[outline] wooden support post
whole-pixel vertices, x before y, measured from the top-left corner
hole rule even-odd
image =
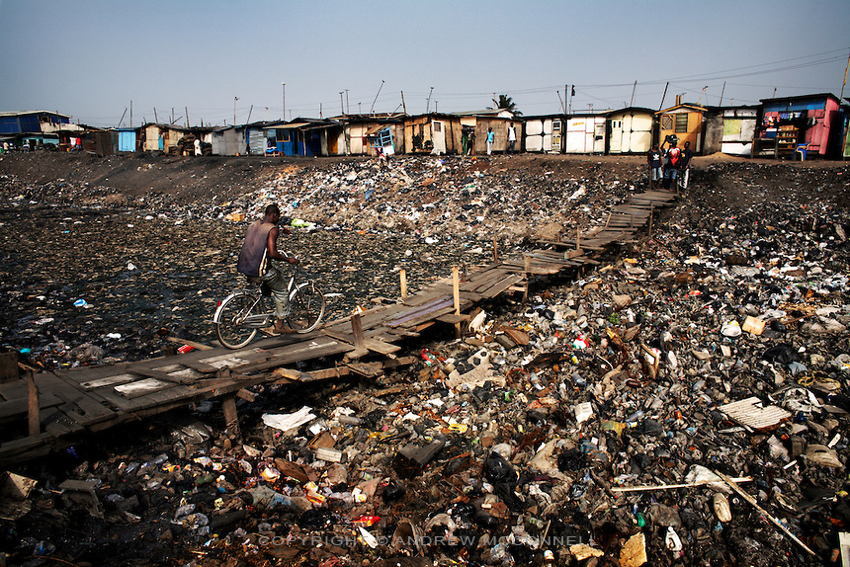
[[[526,280],[525,285],[525,289],[523,295],[523,302],[527,302],[529,294],[530,281],[531,275],[530,271],[531,259],[529,255],[524,255],[524,269]]]
[[[493,246],[493,260],[494,264],[499,262],[499,257],[498,242],[496,236],[494,236],[492,240]]]
[[[32,370],[28,370],[27,375],[28,424],[28,435],[35,436],[40,434],[40,410],[38,389],[35,382],[34,373]]]
[[[236,404],[236,395],[229,395],[224,398],[222,404],[226,429],[230,432],[235,433],[237,436],[239,433],[239,425]]]
[[[459,316],[461,312],[460,305],[460,281],[459,268],[456,266],[452,266],[452,273],[453,301],[455,315]],[[461,323],[457,322],[455,325],[456,337],[459,338],[462,334]]]
[[[653,222],[653,215],[654,207],[651,203],[650,207],[649,222],[648,229],[648,233],[651,237],[652,232]]]
[[[575,242],[576,246],[576,250],[580,250],[580,230],[578,226],[577,225],[576,232],[576,238]]]
[[[363,334],[361,317],[360,313],[356,313],[351,316],[352,333],[354,338],[354,346],[357,351],[365,350],[364,342],[364,334]]]
[[[605,227],[606,228],[608,228],[612,214],[613,213],[609,211],[609,214],[606,220]]]
[[[400,291],[402,300],[406,300],[408,292],[407,283],[407,277],[405,269],[400,269],[399,275],[400,277]]]

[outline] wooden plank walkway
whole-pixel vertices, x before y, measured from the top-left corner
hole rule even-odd
[[[229,401],[235,409],[234,396],[251,397],[245,388],[262,383],[286,383],[337,378],[348,375],[377,376],[385,370],[415,362],[415,357],[397,356],[402,347],[396,344],[439,322],[459,325],[474,306],[508,292],[527,289],[530,275],[547,275],[600,263],[597,258],[618,244],[632,241],[639,229],[652,224],[653,212],[674,202],[675,194],[663,191],[651,191],[631,196],[624,204],[613,207],[605,224],[578,235],[576,239],[541,242],[548,247],[476,268],[459,281],[456,305],[452,278],[440,280],[394,304],[377,306],[359,314],[359,334],[350,316],[326,323],[322,329],[307,335],[288,335],[264,339],[238,351],[215,347],[186,354],[104,366],[40,372],[33,377],[38,391],[37,400],[28,396],[27,380],[0,383],[0,465],[38,456],[71,443],[75,435],[90,431],[100,431],[119,424],[140,419],[209,398],[224,397],[226,419]],[[319,361],[322,369],[305,373],[291,368],[297,361]],[[38,432],[27,432],[27,421],[30,414],[37,417]],[[379,359],[364,363],[358,359],[366,357]],[[37,416],[29,401],[38,406]]]

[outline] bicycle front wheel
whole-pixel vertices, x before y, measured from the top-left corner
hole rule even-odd
[[[262,304],[253,296],[239,291],[227,297],[217,309],[215,319],[216,332],[218,340],[224,347],[235,350],[245,347],[253,340],[257,333],[257,329],[244,325],[244,321],[252,312],[255,306]]]
[[[308,333],[316,329],[320,324],[325,312],[326,305],[324,296],[318,288],[310,281],[299,285],[290,295],[290,313],[287,318],[287,322],[290,328],[301,334]]]

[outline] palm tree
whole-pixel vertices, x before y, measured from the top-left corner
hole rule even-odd
[[[499,94],[498,100],[492,99],[493,103],[495,104],[497,109],[502,109],[507,110],[511,112],[516,115],[522,115],[522,112],[516,109],[516,104],[511,97],[506,94]]]

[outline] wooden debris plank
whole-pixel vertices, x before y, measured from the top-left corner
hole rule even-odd
[[[453,298],[445,296],[444,297],[436,299],[420,307],[409,310],[401,313],[397,316],[387,321],[387,326],[391,327],[403,325],[412,320],[417,320],[424,316],[426,316],[432,312],[439,310],[447,306],[453,305]]]
[[[307,344],[301,344],[284,347],[273,352],[272,357],[267,360],[233,368],[233,370],[245,373],[264,370],[305,360],[349,352],[355,349],[352,345],[325,337],[320,337]]]
[[[4,419],[27,413],[27,398],[16,398],[16,399],[0,402],[0,419]],[[39,408],[43,410],[47,408],[61,405],[65,402],[52,393],[39,394]]]
[[[504,292],[514,285],[515,285],[521,282],[526,278],[521,274],[513,274],[500,281],[486,291],[486,297],[491,298],[496,296]]]
[[[59,437],[79,432],[83,430],[83,426],[78,423],[71,417],[56,408],[52,408],[56,410],[43,417],[41,421],[42,430],[49,433],[55,437]]]
[[[414,318],[405,320],[403,322],[391,323],[390,326],[401,326],[411,328],[415,328],[422,324],[433,323],[438,317],[454,311],[453,302],[450,300],[448,305],[436,310],[422,314]]]
[[[156,391],[174,387],[178,384],[175,383],[162,381],[155,378],[145,378],[145,379],[116,386],[112,389],[125,398],[132,399],[152,393]]]
[[[141,367],[132,367],[130,372],[149,378],[153,378],[160,381],[169,382],[180,384],[191,383],[195,378],[185,378],[171,373],[153,369]]]
[[[459,323],[470,319],[470,314],[461,314],[449,313],[449,314],[441,316],[436,319],[437,320],[444,323],[453,324]]]
[[[450,295],[452,291],[451,285],[447,284],[444,284],[439,286],[423,290],[416,294],[407,296],[409,297],[404,301],[404,305],[409,306],[419,306],[432,300],[435,298]]]
[[[59,397],[63,399],[65,403],[61,408],[64,413],[75,420],[78,424],[85,425],[114,417],[115,412],[105,406],[99,401],[92,398],[83,392],[79,392],[76,396],[68,398],[59,393]]]
[[[382,354],[389,354],[397,352],[402,348],[400,347],[374,338],[366,337],[363,341],[364,346],[367,350]],[[350,334],[338,333],[333,331],[325,330],[322,333],[335,339],[349,343],[351,345],[355,344],[354,336]]]
[[[542,244],[547,244],[557,246],[568,247],[575,248],[575,240],[566,239],[562,241],[552,241],[550,240],[536,241]],[[593,244],[587,244],[586,240],[581,240],[580,243],[582,249],[586,249],[594,251],[602,251],[606,249],[602,246],[600,246]]]

